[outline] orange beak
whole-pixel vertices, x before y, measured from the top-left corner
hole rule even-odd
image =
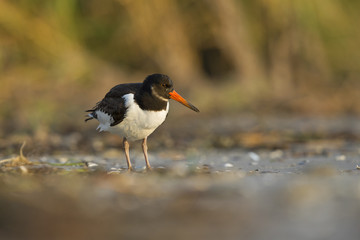
[[[185,106],[191,109],[196,112],[199,112],[199,110],[194,106],[190,103],[188,102],[182,97],[174,90],[171,92],[169,92],[170,96],[170,98],[174,100],[179,102]]]

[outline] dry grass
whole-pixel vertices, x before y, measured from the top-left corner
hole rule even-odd
[[[103,96],[109,88],[118,83],[141,81],[148,73],[159,72],[169,74],[173,79],[177,88],[205,113],[216,114],[220,111],[293,112],[308,114],[355,114],[360,112],[359,103],[360,52],[357,46],[360,39],[360,33],[355,23],[360,21],[358,1],[334,1],[323,3],[308,0],[284,1],[191,1],[138,1],[134,2],[125,0],[99,2],[95,1],[39,1],[0,2],[0,43],[3,47],[0,56],[1,83],[0,92],[0,136],[15,132],[35,133],[41,131],[70,132],[82,127],[82,113]],[[171,114],[185,114],[180,109]]]
[[[33,162],[29,161],[23,154],[23,148],[25,147],[26,143],[25,141],[21,146],[19,156],[14,157],[6,159],[1,160],[0,162],[0,166],[9,167],[15,167],[27,165],[33,165]]]

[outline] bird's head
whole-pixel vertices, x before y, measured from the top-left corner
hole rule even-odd
[[[152,95],[157,98],[164,101],[168,101],[170,99],[180,102],[180,103],[196,112],[200,112],[197,108],[187,101],[177,93],[174,89],[172,80],[166,75],[162,74],[153,74],[149,76],[144,80],[143,84],[145,88],[149,89]]]

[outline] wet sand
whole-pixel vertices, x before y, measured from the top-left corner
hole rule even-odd
[[[106,146],[100,151],[93,154],[80,153],[74,154],[67,151],[54,152],[49,155],[29,156],[32,165],[1,164],[0,169],[0,239],[257,239],[358,239],[360,235],[360,149],[357,139],[353,138],[357,132],[357,124],[336,125],[338,121],[321,122],[322,129],[319,133],[315,120],[304,127],[304,120],[295,119],[303,124],[277,122],[273,127],[256,128],[245,125],[234,127],[235,131],[225,130],[229,123],[223,125],[222,131],[209,136],[212,140],[189,140],[193,134],[206,131],[213,122],[209,121],[206,126],[196,128],[193,133],[183,129],[170,135],[181,136],[173,143],[178,146],[161,147],[162,135],[155,136],[159,143],[153,143],[149,157],[154,169],[150,172],[144,169],[145,164],[139,147],[134,146],[130,153],[137,172],[128,173],[121,149]],[[268,138],[272,130],[282,133]],[[245,143],[254,144],[247,147],[238,147]],[[283,134],[289,129],[296,134]],[[303,139],[308,135],[317,137]],[[275,125],[282,126],[276,129]]]

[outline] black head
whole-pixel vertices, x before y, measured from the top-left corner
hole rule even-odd
[[[143,88],[144,88],[148,91],[155,97],[161,100],[166,101],[171,98],[170,97],[170,93],[174,90],[172,81],[167,75],[161,74],[153,74],[149,76],[144,80],[143,84]]]
[[[145,106],[146,105],[151,105],[165,109],[167,103],[170,98],[174,100],[179,102],[185,106],[193,110],[193,111],[200,112],[197,108],[180,96],[174,89],[172,81],[167,75],[159,74],[151,74],[144,80],[141,91],[145,93],[141,96],[138,95],[138,103],[142,106],[148,109],[155,109],[155,107]],[[146,98],[148,98],[144,96],[146,95],[153,100],[150,101],[145,101]]]

